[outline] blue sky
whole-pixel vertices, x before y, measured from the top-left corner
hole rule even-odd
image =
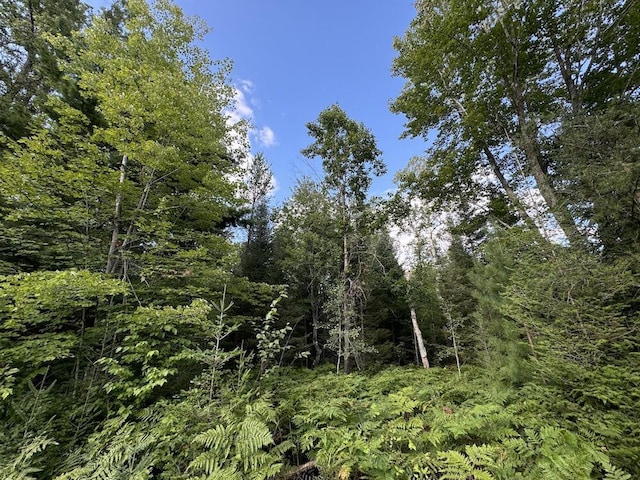
[[[335,103],[339,104],[352,119],[364,123],[375,136],[390,173],[374,182],[371,194],[382,194],[393,187],[393,175],[408,164],[409,159],[423,153],[426,147],[422,140],[400,139],[405,118],[389,112],[389,102],[397,96],[404,82],[401,78],[392,78],[390,69],[395,52],[392,46],[394,36],[402,36],[415,14],[412,0],[176,0],[177,4],[188,14],[200,16],[213,29],[203,43],[214,59],[228,58],[233,61],[232,81],[238,89],[239,111],[250,117],[255,128],[251,138],[253,154],[262,150],[272,166],[278,186],[275,196],[277,202],[289,196],[297,178],[305,174],[320,178],[322,169],[319,161],[309,161],[299,151],[310,143],[305,124],[315,120],[323,109]],[[90,4],[98,6],[110,3],[104,0],[92,0]]]

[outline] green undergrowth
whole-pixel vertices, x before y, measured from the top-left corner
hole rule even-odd
[[[460,377],[456,371],[444,369],[421,370],[410,368],[390,368],[373,375],[354,374],[346,376],[327,371],[283,370],[269,380],[279,420],[274,436],[292,442],[296,447],[290,451],[292,464],[315,460],[324,478],[423,479],[581,479],[602,478],[611,480],[633,478],[620,465],[636,463],[633,445],[618,446],[622,460],[614,458],[609,452],[618,432],[608,431],[606,416],[596,409],[569,402],[561,391],[533,384],[515,388],[493,379],[482,369],[467,368]],[[616,421],[615,414],[607,418]]]
[[[219,383],[196,379],[188,391],[133,411],[122,411],[102,421],[88,439],[71,452],[58,456],[54,431],[43,431],[39,437],[24,438],[16,456],[0,455],[0,478],[15,480],[53,479],[58,480],[294,480],[301,465],[308,465],[307,473],[324,480],[403,479],[456,480],[579,479],[630,480],[639,476],[638,388],[638,372],[634,370],[618,371],[611,366],[584,375],[566,373],[563,385],[539,382],[514,386],[477,367],[465,367],[460,377],[455,369],[387,368],[376,373],[339,375],[328,368],[308,369],[278,368],[260,378],[250,371],[235,375],[228,370]],[[614,383],[606,377],[618,379],[626,374],[627,382]]]

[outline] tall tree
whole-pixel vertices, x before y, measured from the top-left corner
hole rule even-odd
[[[241,252],[240,265],[240,272],[252,281],[271,281],[274,277],[272,270],[272,241],[271,210],[269,204],[271,194],[274,188],[274,178],[271,168],[264,155],[260,152],[250,159],[244,179],[248,199],[247,230],[247,236]]]
[[[359,294],[357,272],[351,268],[356,259],[355,246],[358,240],[358,232],[367,224],[365,202],[372,179],[372,175],[382,175],[386,169],[380,157],[381,153],[378,149],[373,134],[362,124],[350,119],[338,105],[333,105],[321,112],[316,122],[307,124],[308,134],[314,139],[313,143],[301,151],[303,155],[309,158],[321,158],[325,174],[324,183],[335,196],[337,204],[342,240],[342,254],[341,277],[338,287],[340,302],[341,339],[339,348],[344,358],[344,372],[349,373],[351,369],[352,344],[351,331],[354,324],[356,311],[356,300]]]
[[[67,237],[66,262],[57,266],[95,266],[101,253],[103,269],[108,273],[131,279],[144,278],[144,284],[159,289],[171,283],[179,284],[188,276],[192,282],[218,263],[230,250],[221,234],[237,203],[229,174],[236,168],[229,156],[230,130],[224,111],[232,105],[232,90],[227,82],[228,63],[214,62],[193,43],[205,32],[204,27],[185,18],[181,11],[168,2],[160,1],[153,10],[144,1],[132,0],[129,4],[122,35],[113,35],[113,22],[105,16],[95,18],[91,26],[74,45],[63,36],[56,39],[58,47],[67,49],[68,61],[62,66],[67,76],[76,78],[83,97],[94,101],[102,118],[101,124],[93,126],[82,112],[55,96],[49,101],[57,117],[30,139],[16,147],[3,166],[1,190],[5,205],[15,223],[15,235],[24,237],[27,246],[44,221],[50,236],[55,236],[61,224]],[[31,254],[30,263],[42,263],[42,254]],[[14,241],[7,249],[20,249],[21,242]],[[92,246],[89,257],[83,244]],[[186,250],[192,257],[186,266]]]
[[[302,179],[298,183],[291,197],[282,207],[278,215],[274,241],[274,257],[283,282],[289,286],[289,300],[283,304],[282,317],[298,327],[292,333],[304,339],[300,342],[305,349],[311,347],[312,366],[318,366],[325,355],[323,328],[329,323],[327,319],[328,311],[327,304],[329,291],[339,276],[340,268],[341,239],[339,234],[334,203],[320,185],[308,179]]]
[[[57,63],[63,53],[52,46],[47,37],[53,35],[71,36],[73,32],[79,30],[86,22],[86,5],[78,0],[32,0],[28,1],[8,0],[0,0],[0,133],[11,139],[18,139],[26,135],[36,126],[31,124],[34,116],[43,112],[44,102],[48,94],[55,90],[61,93],[65,92],[61,74]]]
[[[137,410],[177,395],[208,365],[218,370],[222,362],[220,341],[236,330],[228,303],[221,302],[217,322],[212,322],[210,301],[229,283],[229,291],[243,291],[242,302],[255,307],[273,292],[254,288],[244,279],[234,280],[231,269],[237,259],[224,227],[236,213],[236,167],[230,156],[237,127],[228,125],[228,113],[234,94],[227,81],[228,62],[215,62],[195,45],[205,30],[168,1],[158,1],[152,7],[142,0],[129,0],[122,25],[106,14],[93,19],[92,25],[70,39],[62,35],[49,41],[66,54],[60,70],[78,85],[81,98],[94,104],[101,118],[98,124],[56,92],[47,99],[52,117],[34,128],[30,136],[10,145],[0,164],[0,232],[1,274],[16,274],[0,278],[0,347],[4,354],[0,368],[0,396],[11,399],[0,404],[2,473],[6,458],[21,458],[21,450],[38,445],[29,458],[34,466],[46,470],[38,478],[51,479],[62,469],[60,458],[82,444],[89,434],[114,424],[129,425]]]
[[[479,179],[491,176],[523,219],[530,223],[543,221],[530,215],[525,207],[522,192],[537,189],[560,228],[573,244],[586,244],[585,233],[580,230],[576,212],[552,180],[556,170],[555,159],[549,156],[548,144],[562,118],[580,111],[595,79],[604,75],[610,62],[614,62],[627,91],[637,91],[637,69],[628,68],[629,54],[610,54],[611,49],[627,51],[625,46],[637,31],[633,21],[637,14],[637,2],[616,0],[551,2],[547,0],[495,2],[450,0],[422,0],[417,3],[417,15],[404,37],[394,44],[399,53],[394,64],[394,73],[407,79],[407,83],[392,109],[407,115],[407,135],[427,135],[434,128],[438,130],[438,138],[425,162],[419,163],[407,183],[422,183],[421,191],[432,198],[447,192],[454,197],[468,194],[470,186],[477,186]],[[612,45],[609,32],[622,30],[626,34]]]

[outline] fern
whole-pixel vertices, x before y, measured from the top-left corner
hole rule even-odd
[[[273,415],[267,402],[260,401],[253,404],[248,404],[244,410],[244,417],[237,418],[233,415],[225,414],[227,425],[220,424],[193,437],[195,443],[204,447],[205,451],[199,454],[188,466],[188,471],[195,473],[202,473],[215,478],[223,472],[227,472],[230,478],[235,478],[239,475],[243,478],[264,479],[275,475],[284,467],[281,459],[284,453],[294,445],[290,442],[286,442],[273,448],[269,449],[274,443],[270,430],[264,418],[268,418]]]
[[[233,438],[231,428],[228,428],[222,425],[217,425],[216,427],[201,433],[194,438],[194,442],[202,445],[207,449],[222,455],[222,459],[228,457],[230,453]]]
[[[612,465],[608,461],[603,463],[605,471],[605,475],[604,480],[631,480],[631,475],[616,467]]]
[[[249,418],[242,421],[238,429],[236,436],[236,444],[235,446],[237,454],[242,459],[243,471],[247,472],[251,470],[258,469],[261,464],[261,460],[266,460],[259,455],[261,449],[273,443],[273,439],[269,430],[265,424],[256,419]]]
[[[466,480],[470,477],[479,480],[492,480],[495,478],[487,472],[474,467],[473,463],[468,456],[456,451],[442,452],[439,456],[440,464],[438,469],[441,474],[440,478],[443,480]]]
[[[41,469],[33,466],[34,457],[41,453],[48,447],[52,445],[57,445],[57,442],[43,434],[24,441],[16,456],[8,461],[1,458],[2,464],[0,464],[0,478],[7,480],[35,480],[38,478],[31,475],[41,471]]]

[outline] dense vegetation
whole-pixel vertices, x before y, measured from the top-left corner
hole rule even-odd
[[[233,122],[234,92],[227,60],[215,61],[195,45],[207,29],[167,0],[119,2],[92,16],[78,0],[0,1],[0,478],[9,480],[168,479],[586,479],[640,479],[640,6],[633,0],[546,1],[418,0],[414,22],[396,44],[398,55],[392,69],[407,82],[391,109],[407,116],[407,135],[438,135],[430,150],[398,174],[398,192],[389,199],[370,198],[368,187],[385,169],[373,133],[333,104],[307,125],[310,141],[301,154],[323,163],[324,180],[300,179],[290,198],[275,210],[271,201],[272,175],[265,155],[248,153],[246,124]],[[412,237],[401,266],[392,236]]]

